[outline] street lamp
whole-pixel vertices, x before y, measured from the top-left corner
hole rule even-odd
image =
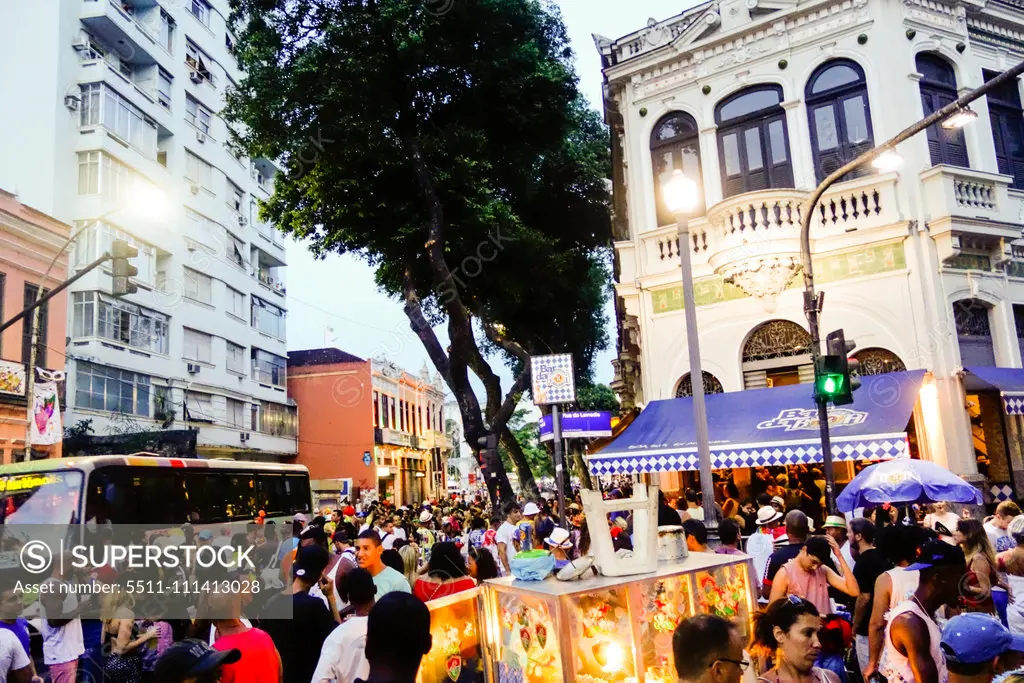
[[[978,118],[978,114],[970,108],[963,107],[944,120],[940,125],[945,129],[957,129],[962,128]]]
[[[900,167],[905,159],[893,149],[888,149],[883,152],[871,162],[873,167],[883,172],[887,172],[894,171]]]
[[[692,392],[693,417],[698,453],[705,525],[710,531],[717,528],[714,504],[714,492],[702,368],[697,327],[688,217],[695,211],[700,202],[700,192],[696,182],[686,176],[680,169],[676,169],[662,186],[662,196],[666,206],[674,215],[677,223],[678,247],[681,263],[685,320]]]
[[[67,239],[52,259],[40,283],[39,298],[43,296],[52,269],[63,254],[84,232],[118,211],[125,210],[137,215],[156,217],[166,214],[167,200],[165,193],[148,181],[138,180],[126,190],[123,204],[110,209],[70,234]],[[37,349],[43,306],[39,305],[32,312],[32,322],[29,358],[26,368],[26,428],[24,458],[26,463],[31,460],[31,429],[34,418],[34,390],[37,359]]]

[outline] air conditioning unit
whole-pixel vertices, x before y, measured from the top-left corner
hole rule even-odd
[[[71,45],[78,53],[89,49],[89,41],[88,36],[80,33],[73,38]]]
[[[191,71],[189,75],[190,80],[194,83],[199,84],[204,81],[204,77],[197,71]]]
[[[241,432],[240,435],[240,441],[244,443],[244,442],[248,442],[250,438],[250,433],[246,432]]]
[[[204,143],[206,140],[206,134],[201,131],[196,131],[196,138],[199,143]]]
[[[74,112],[79,110],[81,99],[79,96],[70,94],[65,95],[63,100],[65,107]]]
[[[189,374],[198,374],[201,369],[201,365],[194,363],[187,363],[187,370]]]
[[[246,217],[244,216],[238,216],[238,224],[243,227],[247,225],[248,221]]]
[[[199,185],[197,184],[191,184],[190,186],[190,190],[193,195],[198,195],[201,189]]]

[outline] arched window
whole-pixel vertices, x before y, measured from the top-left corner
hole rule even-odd
[[[718,141],[723,189],[723,195],[727,197],[744,192],[768,188],[793,186],[793,175],[788,146],[788,132],[784,110],[781,106],[783,90],[778,86],[756,86],[742,91],[717,104],[715,116],[718,127]]]
[[[930,53],[921,53],[916,56],[916,69],[921,74],[920,89],[925,117],[958,99],[955,74],[952,66],[942,58]],[[943,164],[965,167],[969,167],[969,163],[963,131],[959,129],[945,129],[939,121],[927,129],[927,137],[932,165]]]
[[[811,341],[809,333],[799,324],[786,320],[770,320],[756,327],[747,337],[742,350],[742,368],[744,376],[744,388],[749,389],[780,386],[813,381],[814,371],[810,353]]]
[[[874,347],[858,350],[853,356],[860,364],[858,375],[865,376],[906,371],[905,363],[895,354],[887,349]]]
[[[843,165],[874,146],[865,77],[862,68],[852,60],[831,61],[819,67],[812,75],[807,84],[805,96],[808,111],[811,141],[818,183]],[[851,175],[862,175],[869,172],[869,166],[865,165]]]
[[[650,144],[655,190],[657,217],[659,226],[675,223],[675,217],[665,206],[661,195],[662,185],[675,169],[680,169],[700,187],[701,183],[700,157],[697,124],[693,117],[683,112],[673,112],[666,115],[657,123],[652,132]]]
[[[1024,113],[1022,109],[1018,81],[1014,79],[989,92],[987,98],[999,172],[1014,177],[1012,187],[1024,190]],[[998,73],[985,70],[983,74],[987,82],[999,74]]]
[[[704,394],[713,394],[724,393],[723,386],[718,378],[706,371],[702,371]],[[691,373],[687,373],[678,383],[675,394],[676,398],[688,397],[693,395],[692,377]]]
[[[995,366],[994,349],[989,316],[989,306],[984,302],[977,299],[963,299],[953,303],[953,313],[961,359],[961,365],[965,367],[976,366]]]

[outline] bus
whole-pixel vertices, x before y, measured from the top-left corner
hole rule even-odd
[[[305,466],[241,461],[165,458],[146,453],[129,455],[107,455],[44,460],[0,466],[0,524],[132,524],[165,526],[238,524],[255,520],[260,510],[265,512],[267,521],[290,522],[296,513],[311,513],[311,496],[309,474]]]

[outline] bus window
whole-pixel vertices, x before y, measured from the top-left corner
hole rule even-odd
[[[264,510],[268,517],[279,516],[287,512],[287,499],[285,491],[285,478],[281,475],[261,474],[257,475],[259,509]]]
[[[310,494],[309,481],[307,477],[302,475],[285,475],[286,482],[287,508],[286,512],[289,514],[301,512],[308,513],[311,511],[310,503],[311,499]]]
[[[62,470],[0,477],[0,521],[5,524],[62,524],[77,523],[83,476],[79,471]]]
[[[197,470],[184,472],[186,503],[186,516],[192,524],[228,521],[224,503],[224,499],[227,488],[227,477],[226,473]]]
[[[233,473],[228,476],[228,485],[224,499],[227,506],[227,515],[233,519],[254,519],[256,515],[256,497],[255,474],[249,473]]]
[[[183,491],[178,473],[152,468],[137,468],[112,466],[95,469],[89,479],[86,508],[86,519],[97,523],[130,524],[160,524],[177,525],[186,521]]]

